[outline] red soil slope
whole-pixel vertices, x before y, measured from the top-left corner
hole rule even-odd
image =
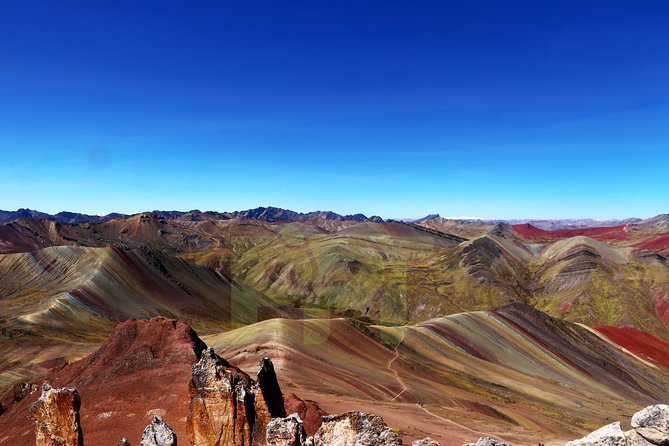
[[[646,333],[635,328],[629,327],[597,326],[596,330],[605,336],[610,340],[632,352],[638,356],[669,368],[669,343],[654,336]]]
[[[635,245],[635,247],[651,250],[656,252],[665,253],[669,253],[669,232],[651,238],[644,241]]]
[[[81,423],[87,444],[115,444],[121,437],[128,437],[134,445],[153,414],[164,416],[180,438],[186,439],[186,417],[188,413],[188,382],[191,376],[192,367],[205,345],[191,328],[183,323],[163,318],[155,318],[148,321],[130,319],[119,325],[113,333],[96,352],[81,360],[58,369],[51,370],[44,380],[56,387],[77,387],[81,397]],[[29,420],[26,415],[30,406],[39,396],[39,390],[20,402],[10,405],[0,419],[0,445],[26,446],[35,444],[34,422]]]
[[[569,229],[564,229],[552,231],[543,230],[528,223],[524,224],[511,225],[514,231],[524,238],[530,240],[552,240],[550,241],[565,239],[578,236],[584,236],[603,241],[621,241],[629,239],[629,235],[627,231],[628,225],[622,225],[610,227],[600,227]]]

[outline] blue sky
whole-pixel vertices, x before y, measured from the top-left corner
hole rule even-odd
[[[233,210],[272,205],[303,211],[326,209],[344,213],[360,212],[388,217],[418,217],[435,211],[443,215],[506,218],[645,217],[669,211],[669,3],[663,1],[626,2],[604,1],[345,1],[67,1],[3,0],[0,4],[0,209],[31,208],[49,212],[64,210],[98,213],[170,209]]]

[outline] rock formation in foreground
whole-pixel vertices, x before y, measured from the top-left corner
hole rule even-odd
[[[398,446],[403,444],[399,434],[387,426],[380,416],[360,412],[353,412],[322,417],[322,423],[313,436],[307,439],[303,421],[296,412],[286,417],[285,402],[272,362],[267,357],[261,360],[257,382],[216,354],[213,349],[208,348],[203,351],[200,359],[194,367],[189,389],[192,398],[187,423],[187,427],[190,444],[200,446],[300,446],[304,445],[319,446]],[[431,441],[421,445],[438,446],[436,442]]]
[[[297,414],[292,414],[287,417],[272,419],[267,428],[267,446],[388,446],[399,446],[403,445],[401,436],[387,426],[381,417],[371,414],[360,412],[348,412],[341,414],[324,417],[322,424],[313,437],[306,437],[302,421]],[[439,443],[431,439],[427,438],[413,443],[414,446],[439,446]]]
[[[306,440],[306,435],[302,421],[298,414],[292,414],[287,417],[281,418],[276,418],[270,421],[267,427],[267,431],[266,442],[268,446],[300,446],[305,444]]]
[[[140,442],[140,446],[177,446],[177,441],[176,434],[169,424],[168,424],[158,416],[154,416],[150,424],[145,428]]]
[[[665,405],[650,406],[636,413],[631,420],[631,425],[634,431],[642,437],[653,444],[660,445],[669,443],[669,406]]]
[[[493,438],[487,437],[481,437],[474,443],[470,443],[463,446],[511,446],[507,443]],[[416,446],[415,443],[414,446]]]
[[[42,387],[42,394],[31,409],[31,414],[36,423],[36,446],[83,446],[83,437],[79,420],[80,398],[76,389],[61,388],[59,389],[53,388],[45,382]]]
[[[568,442],[565,446],[665,446],[669,445],[669,406],[665,405],[654,405],[646,408],[638,412],[633,416],[631,421],[632,429],[628,431],[623,431],[619,421],[606,425],[582,438]]]
[[[313,438],[313,446],[351,446],[360,444],[367,445],[390,446],[403,445],[402,440],[399,434],[388,428],[382,418],[378,416],[361,412],[348,412],[343,414],[328,416],[323,419],[323,423]]]
[[[191,398],[189,413],[187,420],[187,430],[190,443],[195,445],[210,446],[226,445],[247,446],[252,445],[252,435],[255,418],[255,404],[252,389],[253,384],[248,375],[233,367],[222,358],[217,355],[212,348],[207,348],[202,353],[201,359],[193,368],[192,378],[189,384],[189,391]]]
[[[190,379],[171,383],[176,387],[187,388],[190,401],[186,419],[186,443],[195,446],[398,446],[404,444],[398,432],[388,427],[380,416],[355,411],[328,417],[313,401],[304,401],[292,394],[284,398],[273,364],[269,358],[262,358],[256,381],[218,355],[204,344],[190,328],[163,318],[156,318],[148,322],[128,321],[120,325],[100,349],[85,359],[64,367],[49,376],[61,385],[65,382],[81,383],[88,399],[103,414],[112,414],[89,389],[98,390],[104,385],[108,393],[112,385],[116,394],[125,396],[133,389],[123,387],[132,376],[130,372],[148,370],[156,376],[167,376],[162,368],[177,363],[181,366],[197,356],[197,360],[190,368]],[[81,405],[78,390],[66,388],[53,388],[45,382],[41,396],[33,406],[32,413],[36,428],[37,446],[83,446],[84,441],[79,412]],[[177,446],[177,435],[165,418],[154,413],[150,423],[144,430],[138,444],[142,446]],[[21,387],[12,400],[22,398],[31,391],[29,387]],[[418,446],[438,446],[437,442],[427,439],[414,443]],[[307,437],[303,415],[307,418],[313,436]],[[171,338],[165,347],[165,336],[177,337],[178,349]],[[131,443],[124,437],[117,445],[127,446]],[[100,444],[96,436],[92,435],[91,443]],[[124,418],[123,429],[130,429]],[[117,416],[125,416],[120,410]]]
[[[440,446],[440,444],[436,441],[431,438],[428,437],[423,439],[412,442],[412,446]]]
[[[254,444],[263,445],[267,443],[267,429],[270,422],[273,418],[281,418],[286,417],[285,402],[272,361],[268,358],[262,358],[260,361],[260,368],[257,374],[257,383],[255,395],[255,407],[256,415],[254,423],[253,438]]]
[[[292,393],[284,396],[284,403],[287,414],[298,414],[303,423],[305,431],[308,436],[313,436],[321,425],[323,419],[328,413],[321,409],[315,401],[303,400],[296,395]]]

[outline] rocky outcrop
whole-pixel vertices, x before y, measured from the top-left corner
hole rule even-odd
[[[627,438],[620,425],[620,422],[614,422],[601,428],[578,440],[568,442],[566,446],[627,446]]]
[[[291,393],[286,395],[284,401],[285,408],[287,413],[297,413],[303,422],[304,428],[308,436],[313,436],[322,423],[323,417],[328,415],[328,413],[321,409],[319,405],[314,401],[308,400],[303,400],[296,395]]]
[[[313,438],[313,446],[352,446],[363,445],[386,446],[397,446],[403,444],[400,436],[394,430],[389,429],[381,417],[371,414],[360,412],[348,412],[343,414],[328,416],[323,419],[323,423],[316,433]]]
[[[203,351],[200,359],[193,368],[189,389],[191,399],[187,421],[187,432],[190,443],[199,446],[217,446],[222,445],[251,446],[253,427],[256,415],[254,393],[251,388],[253,383],[248,376],[228,363],[216,354],[213,349],[208,348]]]
[[[114,445],[123,437],[127,437],[133,445],[137,446],[142,433],[153,415],[159,415],[170,423],[180,443],[187,444],[186,420],[189,400],[188,383],[192,376],[193,365],[200,359],[201,350],[207,347],[192,329],[184,323],[160,317],[147,320],[127,320],[118,325],[110,336],[94,352],[77,361],[51,368],[44,379],[54,387],[77,388],[82,401],[81,420],[86,445]],[[25,431],[34,431],[35,425],[26,415],[28,408],[39,397],[39,390],[31,396],[32,386],[17,388],[16,396],[20,397],[28,391],[28,396],[8,406],[8,410],[0,418],[0,438],[9,436],[15,446],[29,446],[23,441],[30,436],[22,435]],[[11,401],[16,400],[13,390],[8,396]]]
[[[83,438],[79,420],[80,398],[76,389],[60,388],[53,388],[45,382],[42,387],[42,393],[40,397],[31,408],[31,415],[36,423],[36,446],[83,446]]]
[[[73,365],[70,369],[67,378],[78,376],[77,383],[82,388],[91,383],[110,383],[121,377],[128,375],[136,375],[148,370],[171,367],[175,364],[195,363],[206,346],[193,329],[185,323],[162,317],[156,317],[149,320],[129,319],[119,324],[111,334],[94,353]]]
[[[21,401],[29,395],[37,391],[37,385],[30,383],[21,382],[13,385],[6,389],[0,396],[0,416],[12,405]]]
[[[509,444],[505,442],[493,438],[487,437],[481,437],[474,443],[470,443],[463,446],[509,446]]]
[[[655,446],[648,441],[643,437],[637,433],[634,429],[625,432],[625,436],[627,439],[627,446]]]
[[[417,440],[412,442],[412,446],[440,446],[439,442],[436,441],[431,438],[428,437],[421,440]]]
[[[638,412],[632,417],[631,424],[634,431],[650,442],[657,445],[664,445],[669,443],[669,406],[662,404],[648,407]]]
[[[350,412],[339,415],[321,417],[325,414],[314,401],[304,401],[292,394],[285,400],[273,365],[269,358],[262,358],[256,381],[205,346],[189,327],[159,317],[146,323],[134,321],[124,322],[98,351],[74,365],[61,368],[56,376],[61,383],[75,377],[85,384],[86,391],[104,386],[107,396],[118,378],[127,380],[133,366],[138,365],[138,370],[154,370],[142,362],[141,357],[167,366],[170,360],[188,359],[193,355],[199,359],[190,368],[190,378],[188,382],[189,412],[182,420],[186,421],[185,443],[200,446],[402,446],[401,436],[386,425],[380,416],[359,412]],[[33,418],[37,421],[37,446],[83,446],[83,437],[79,421],[80,400],[76,389],[55,389],[45,383],[42,395],[33,408]],[[162,417],[166,410],[154,408],[146,412],[162,415],[153,417],[151,423],[143,429],[139,446],[177,446],[177,433]],[[147,332],[152,335],[151,339],[165,334],[178,336],[183,349],[175,349],[171,340],[165,345],[147,342],[144,336]],[[13,390],[12,399],[24,399],[30,392],[31,386],[20,386]],[[315,431],[313,437],[308,437],[301,414],[309,417],[311,428]],[[416,446],[439,446],[436,442],[427,439],[416,442]],[[105,420],[114,415],[114,411],[105,411],[94,420]],[[117,446],[130,446],[128,440],[124,438],[116,442]],[[124,364],[111,357],[113,352],[119,352]],[[286,417],[286,407],[297,408]],[[90,444],[102,444],[97,437]],[[131,430],[124,424],[123,435]],[[152,381],[145,380],[144,386],[152,385]],[[87,400],[96,393],[86,393]],[[145,425],[140,422],[137,432]],[[83,376],[73,376],[80,371]]]
[[[266,445],[270,446],[301,446],[305,444],[306,440],[306,435],[302,421],[298,414],[292,414],[284,418],[275,418],[270,421],[267,427]]]
[[[272,361],[266,357],[261,359],[260,364],[260,369],[257,375],[257,383],[260,391],[258,393],[258,406],[262,403],[272,418],[286,417],[286,411],[284,405],[284,400]]]
[[[257,445],[261,445],[266,443],[267,428],[271,419],[286,417],[286,412],[284,404],[284,400],[273,364],[270,359],[265,357],[260,360],[260,368],[257,375],[257,382],[255,400],[255,405],[256,415],[253,432],[253,442]]]
[[[140,446],[177,446],[177,441],[176,434],[169,424],[168,424],[158,416],[154,416],[150,424],[145,428],[140,442]]]
[[[633,429],[623,432],[619,421],[612,423],[601,428],[578,440],[568,442],[565,446],[669,446],[669,406],[663,404],[646,407],[632,416],[631,424]]]

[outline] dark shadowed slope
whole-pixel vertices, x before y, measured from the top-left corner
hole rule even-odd
[[[90,350],[90,344],[102,341],[118,322],[132,317],[143,318],[159,315],[178,318],[187,321],[203,333],[221,331],[284,314],[265,296],[243,285],[231,281],[215,271],[159,252],[143,249],[128,251],[117,248],[88,248],[61,246],[25,253],[0,255],[0,386],[33,375],[43,373],[46,367],[67,360],[77,359]]]
[[[177,258],[148,249],[139,249],[130,251],[114,248],[53,247],[27,253],[0,255],[0,288],[2,292],[2,320],[13,327],[81,339],[99,339],[100,329],[130,317],[149,317],[153,315],[173,316],[192,323],[199,330],[208,331],[255,322],[263,310],[271,313],[272,302],[257,292],[231,282],[219,273]]]
[[[67,240],[61,236],[59,229],[60,225],[52,221],[40,219],[22,219],[5,224],[0,224],[0,253],[26,252],[51,246],[64,245],[72,245],[74,242]]]

